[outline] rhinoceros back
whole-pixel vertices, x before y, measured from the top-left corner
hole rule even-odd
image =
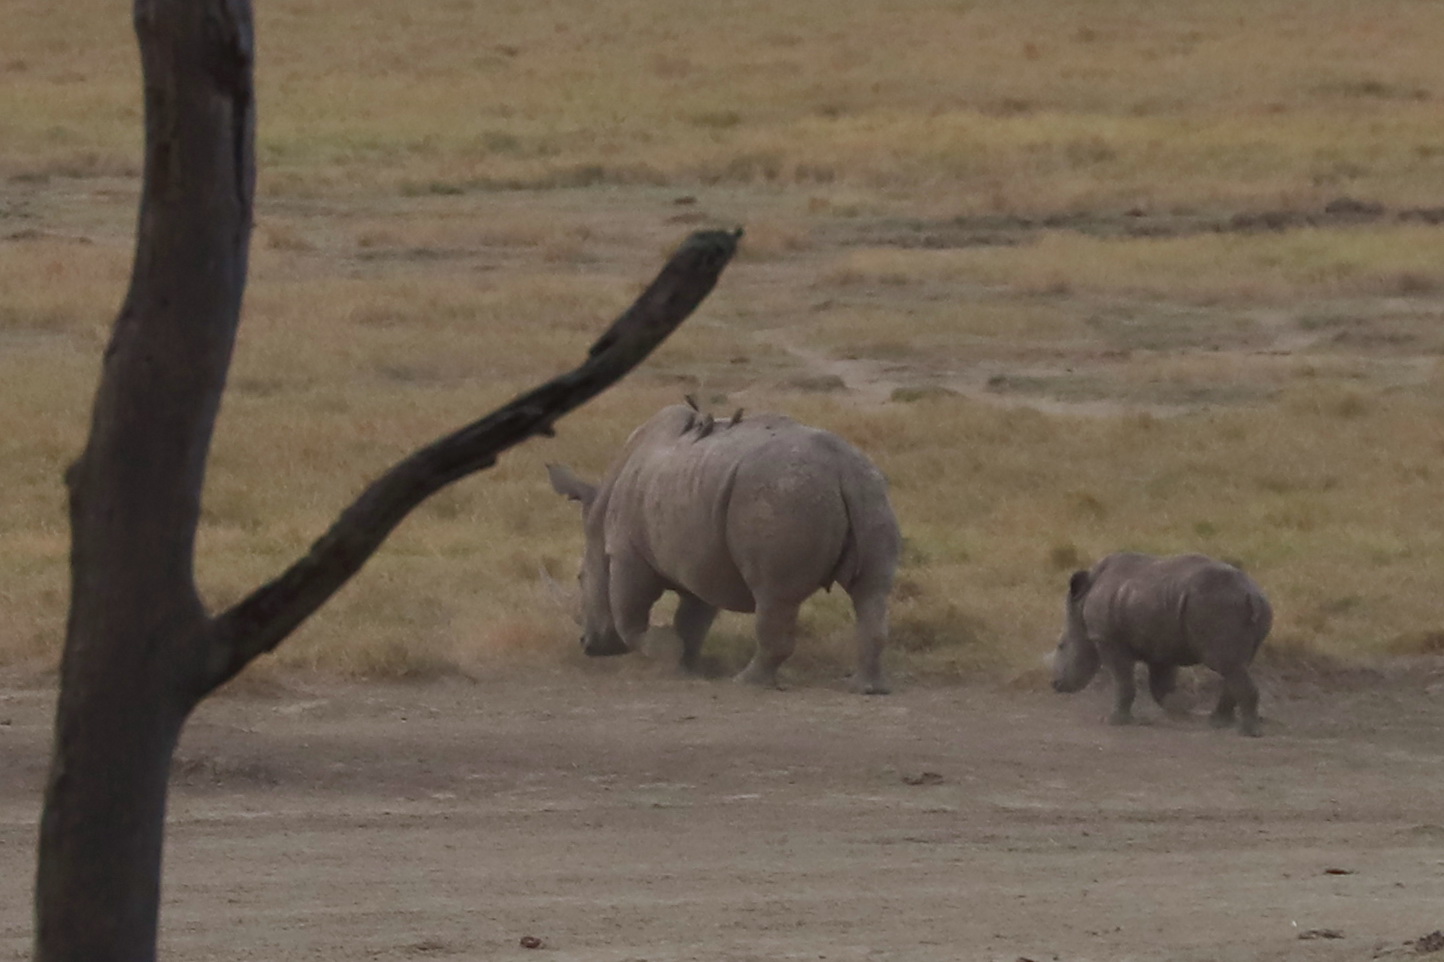
[[[759,415],[731,423],[710,423],[705,430],[682,410],[670,408],[649,422],[667,417],[657,430],[633,437],[625,461],[611,476],[607,540],[628,538],[666,581],[719,607],[739,611],[753,611],[759,593],[778,599],[801,599],[837,580],[846,584],[881,563],[890,579],[897,552],[896,528],[881,475],[858,451],[836,436],[777,415]]]
[[[1182,555],[1160,558],[1126,552],[1105,559],[1094,568],[1096,577],[1084,616],[1132,650],[1140,659],[1182,665],[1250,661],[1272,626],[1272,611],[1260,588],[1245,573],[1232,566],[1201,555]]]

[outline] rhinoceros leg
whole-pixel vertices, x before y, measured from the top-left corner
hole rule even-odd
[[[881,662],[888,631],[887,592],[878,593],[870,591],[853,594],[852,599],[855,613],[858,662],[857,670],[852,680],[853,688],[862,694],[887,694],[889,690],[883,675]]]
[[[672,626],[682,642],[681,667],[688,672],[696,672],[698,665],[698,659],[703,642],[718,612],[716,608],[707,604],[694,595],[682,592]]]
[[[1210,716],[1210,723],[1215,727],[1226,727],[1232,725],[1235,720],[1236,698],[1230,687],[1225,683],[1221,690],[1216,706]]]
[[[794,651],[799,603],[779,602],[759,598],[756,611],[757,650],[749,664],[736,677],[736,681],[767,687],[778,687],[777,669]]]
[[[1235,702],[1240,710],[1240,733],[1254,738],[1262,734],[1257,710],[1259,696],[1258,689],[1245,668],[1240,666],[1223,672],[1223,689],[1218,704],[1212,716],[1214,725],[1223,726],[1229,724],[1233,719]]]
[[[1114,709],[1108,720],[1111,725],[1127,725],[1132,723],[1131,709],[1136,696],[1135,661],[1129,654],[1115,650],[1101,651],[1105,663],[1114,680],[1115,690]]]
[[[634,651],[640,647],[648,629],[651,609],[665,589],[664,583],[644,560],[630,554],[619,554],[611,557],[609,595],[612,616],[617,631],[628,648]]]

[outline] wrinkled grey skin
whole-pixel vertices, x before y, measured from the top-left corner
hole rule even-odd
[[[682,667],[695,670],[702,642],[719,609],[756,613],[757,652],[738,680],[775,687],[778,668],[793,652],[799,607],[807,597],[836,583],[850,595],[856,615],[858,664],[853,686],[865,693],[886,693],[880,660],[887,634],[887,603],[899,555],[900,537],[882,474],[859,451],[837,436],[774,414],[757,414],[720,422],[680,404],[663,409],[634,431],[599,487],[586,483],[562,466],[547,467],[554,490],[582,504],[586,542],[581,570],[583,649],[589,655],[622,654],[637,647],[648,627],[651,608],[665,590],[681,596],[673,625],[682,642]]]
[[[1237,708],[1241,714],[1240,729],[1244,735],[1259,736],[1258,691],[1247,670],[1272,625],[1272,609],[1257,584],[1238,568],[1197,554],[1160,558],[1134,553],[1116,553],[1101,560],[1089,571],[1076,571],[1070,579],[1065,627],[1055,655],[1053,687],[1059,692],[1075,692],[1086,686],[1102,665],[1107,667],[1115,682],[1115,706],[1110,722],[1128,724],[1135,695],[1134,667],[1140,661],[1148,665],[1150,692],[1159,705],[1173,712],[1165,700],[1175,687],[1178,667],[1202,664],[1223,676],[1223,689],[1211,719],[1216,726],[1231,725]]]

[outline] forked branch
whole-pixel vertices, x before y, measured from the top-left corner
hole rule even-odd
[[[711,290],[735,251],[741,230],[696,232],[682,245],[647,289],[595,342],[582,365],[518,397],[496,411],[412,453],[373,482],[296,564],[215,619],[205,674],[195,695],[198,699],[235,676],[254,658],[273,649],[359,570],[397,525],[426,498],[458,479],[493,465],[499,454],[537,434],[550,434],[554,422],[618,381],[645,358],[692,313]]]

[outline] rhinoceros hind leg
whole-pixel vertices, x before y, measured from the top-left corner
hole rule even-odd
[[[717,614],[717,609],[691,594],[682,594],[674,617],[673,626],[682,643],[681,666],[687,672],[694,673],[698,670],[700,653],[703,642]]]
[[[765,687],[778,687],[777,669],[794,651],[799,604],[774,602],[759,598],[756,613],[757,650],[749,664],[736,677],[736,681]]]
[[[1223,674],[1224,694],[1220,696],[1219,708],[1215,712],[1215,717],[1219,716],[1219,709],[1223,709],[1225,697],[1229,699],[1229,711],[1227,717],[1231,720],[1233,702],[1237,703],[1240,715],[1239,727],[1241,734],[1252,737],[1257,737],[1262,734],[1257,710],[1259,697],[1258,689],[1245,668],[1240,667]]]
[[[888,632],[887,592],[859,592],[852,596],[856,622],[857,655],[858,659],[856,672],[852,679],[852,688],[861,694],[888,694],[890,690],[885,680],[882,669],[882,656]]]
[[[1216,728],[1223,728],[1232,726],[1235,720],[1236,698],[1232,688],[1225,682],[1220,693],[1217,704],[1210,716],[1210,724]]]

